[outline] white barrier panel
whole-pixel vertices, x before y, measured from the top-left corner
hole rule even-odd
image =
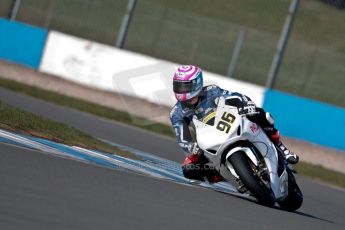
[[[82,84],[104,90],[112,91],[142,98],[154,103],[170,106],[174,105],[176,101],[172,92],[172,75],[179,64],[164,61],[144,55],[100,44],[54,31],[50,31],[40,67],[41,71],[51,74]],[[259,86],[224,77],[213,73],[204,72],[204,78],[205,84],[215,84],[230,91],[239,92],[249,96],[259,106],[263,105],[264,89]]]

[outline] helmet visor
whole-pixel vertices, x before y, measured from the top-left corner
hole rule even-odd
[[[174,81],[173,84],[173,91],[178,94],[189,93],[195,90],[196,82],[195,80],[191,81]]]

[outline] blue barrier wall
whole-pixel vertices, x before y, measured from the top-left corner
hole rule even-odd
[[[0,18],[0,59],[3,59],[22,64],[32,67],[36,69],[39,67],[47,35],[47,30],[32,26],[20,23],[10,21],[6,19]]]
[[[277,128],[281,131],[282,135],[298,138],[318,144],[335,148],[345,150],[345,109],[340,108],[319,102],[273,90],[267,90],[265,94],[264,108],[268,111],[271,112],[275,119]]]

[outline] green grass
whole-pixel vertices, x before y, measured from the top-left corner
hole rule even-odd
[[[89,149],[93,149],[103,151],[109,153],[120,155],[126,157],[135,158],[135,156],[129,152],[123,151],[107,143],[105,143],[95,138],[72,127],[62,123],[60,123],[43,118],[36,115],[19,109],[0,101],[0,128],[25,134],[37,137],[48,139],[57,142],[66,144],[72,146],[77,146]]]
[[[323,182],[345,188],[345,174],[340,173],[332,170],[330,170],[318,165],[307,164],[307,163],[300,162],[295,167],[299,174],[303,175],[318,181]]]
[[[128,49],[183,63],[196,63],[208,70],[224,74],[228,66],[234,44],[241,26],[246,26],[248,31],[246,37],[237,68],[235,78],[263,85],[266,80],[267,73],[271,63],[280,30],[290,1],[264,0],[260,1],[252,0],[241,1],[229,0],[219,0],[215,3],[208,0],[183,1],[139,0],[126,45]],[[345,91],[341,88],[345,83],[345,65],[344,30],[340,30],[336,25],[341,25],[344,20],[345,13],[318,1],[308,0],[301,2],[299,13],[277,84],[278,89],[296,94],[339,105],[345,107]],[[117,33],[126,4],[126,0],[113,1],[109,0],[96,1],[74,0],[70,1],[64,0],[57,1],[37,0],[23,1],[18,17],[18,20],[58,30],[111,45],[115,44]],[[6,16],[12,0],[2,1],[2,15]],[[147,25],[150,25],[150,32],[147,31]],[[175,36],[182,33],[184,36]]]
[[[57,104],[80,110],[86,112],[102,117],[117,121],[123,123],[135,126],[146,130],[163,134],[163,135],[172,136],[174,135],[172,129],[165,125],[151,122],[147,121],[147,119],[131,115],[126,112],[116,110],[103,106],[92,103],[75,98],[66,96],[56,93],[45,90],[35,87],[30,86],[9,80],[0,78],[0,87],[2,87],[34,97]]]
[[[121,122],[153,132],[161,134],[170,137],[174,137],[171,127],[161,124],[153,124],[145,119],[136,117],[135,118],[124,112],[115,110],[77,99],[55,93],[8,80],[2,79],[0,77],[0,87],[6,88],[18,92],[61,105],[73,108],[99,116],[111,119],[115,121]],[[327,183],[345,188],[345,174],[344,174],[317,166],[301,162],[296,167],[298,171],[301,175]],[[60,138],[60,133],[52,133],[50,138]],[[47,127],[41,127],[44,131]],[[21,117],[22,121],[26,117]],[[141,124],[150,124],[148,125],[138,125]],[[0,117],[0,121],[2,122],[2,117]],[[142,120],[142,122],[137,122],[138,120]],[[89,143],[83,141],[80,143]],[[31,122],[28,122],[29,127]],[[63,134],[69,129],[66,129]],[[0,111],[0,115],[3,116],[1,113]]]
[[[238,62],[234,78],[258,84],[265,85],[267,76],[273,57],[281,30],[290,4],[290,0],[216,0],[195,0],[191,1],[179,0],[139,0],[126,42],[126,49],[150,55],[179,63],[191,63],[196,64],[207,70],[222,74],[226,74],[236,40],[241,27],[248,28]],[[337,9],[318,0],[302,0],[300,5],[295,23],[279,75],[276,88],[288,92],[345,107],[345,92],[342,88],[345,83],[345,31],[342,26],[345,19],[345,11]],[[18,20],[111,45],[116,43],[119,28],[126,8],[127,0],[58,0],[31,0],[23,1],[18,16]],[[6,17],[13,0],[2,0],[0,4],[0,16]]]

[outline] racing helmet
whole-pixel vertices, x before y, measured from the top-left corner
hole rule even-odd
[[[183,65],[185,66],[180,66],[176,71],[173,78],[173,90],[175,94],[176,99],[183,102],[187,101],[197,96],[198,96],[202,89],[203,85],[203,76],[202,71],[199,67],[191,65]]]

